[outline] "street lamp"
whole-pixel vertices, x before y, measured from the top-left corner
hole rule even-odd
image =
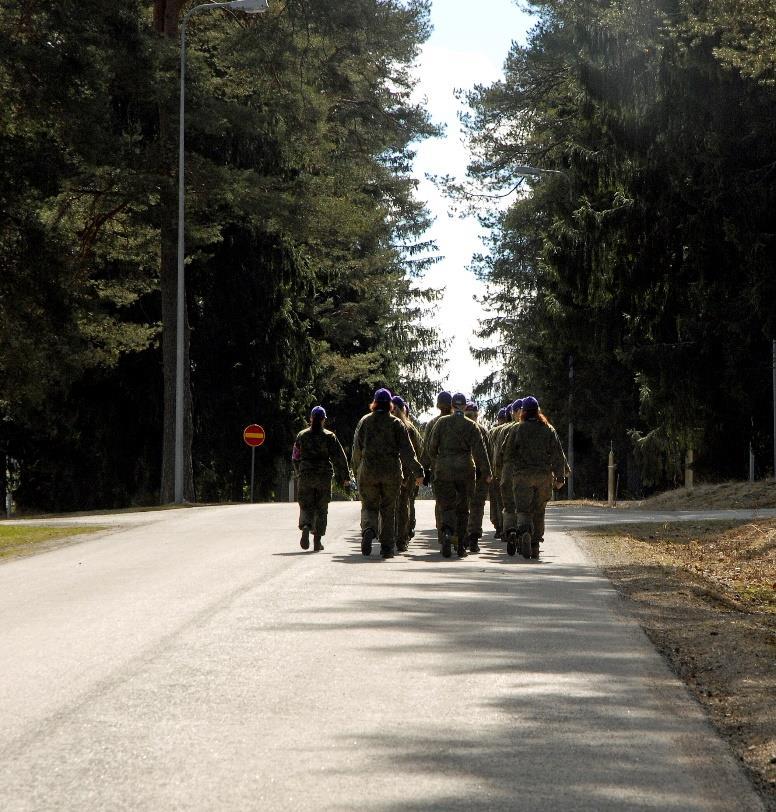
[[[268,0],[233,0],[223,3],[205,3],[194,7],[185,14],[181,26],[180,87],[178,186],[178,225],[176,347],[175,416],[174,461],[174,500],[177,505],[184,502],[184,464],[183,457],[184,435],[184,331],[185,297],[184,263],[185,255],[184,232],[185,221],[184,146],[185,82],[186,58],[186,27],[191,16],[200,11],[218,8],[229,10],[238,10],[252,14],[262,13],[268,10]]]

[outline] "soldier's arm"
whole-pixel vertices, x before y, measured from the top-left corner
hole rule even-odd
[[[570,472],[569,466],[559,438],[556,431],[553,428],[552,433],[551,464],[553,476],[556,481],[562,483],[566,478]]]
[[[362,418],[357,425],[354,435],[351,460],[352,464],[352,469],[358,476],[358,471],[362,460],[361,431],[364,417]]]
[[[505,428],[500,431],[494,438],[494,444],[493,467],[498,476],[503,468],[505,450],[509,432],[509,429]]]
[[[352,477],[345,452],[337,437],[332,433],[329,437],[329,450],[330,458],[334,466],[336,480],[341,484],[345,484],[349,483]]]
[[[483,476],[487,479],[492,476],[492,471],[486,448],[481,434],[475,423],[472,435],[472,453],[479,476]]]
[[[436,424],[436,421],[426,426],[424,435],[422,439],[422,444],[419,459],[424,468],[430,468],[431,464],[431,460],[429,456],[429,450],[431,435]]]
[[[412,477],[416,479],[423,477],[423,469],[416,457],[412,445],[407,428],[397,418],[395,431],[397,436],[401,461],[405,471],[411,472]]]
[[[301,452],[301,448],[298,436],[294,444],[291,457],[294,476],[298,477],[300,472]]]

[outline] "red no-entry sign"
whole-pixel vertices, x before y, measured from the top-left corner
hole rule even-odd
[[[266,434],[262,426],[255,424],[251,424],[244,429],[243,436],[245,442],[248,446],[253,447],[261,446],[265,441]]]

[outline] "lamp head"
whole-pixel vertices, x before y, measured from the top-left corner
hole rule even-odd
[[[266,12],[269,9],[268,0],[233,0],[225,4],[228,7],[234,10],[239,10],[246,13],[255,14]]]

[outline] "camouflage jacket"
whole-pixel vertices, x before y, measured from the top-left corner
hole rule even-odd
[[[432,466],[432,462],[428,453],[430,440],[434,427],[441,417],[447,416],[441,413],[431,419],[426,425],[424,431],[421,453],[419,459],[421,463],[426,470],[431,470]]]
[[[378,410],[363,417],[357,426],[354,437],[352,455],[352,466],[357,475],[366,472],[377,474],[395,474],[409,478],[423,477],[423,470],[415,455],[407,429],[401,420],[386,411]]]
[[[511,466],[513,472],[545,473],[559,479],[565,478],[568,470],[567,461],[557,434],[553,427],[544,423],[537,418],[532,418],[515,425],[506,435],[503,445],[503,460],[505,468]]]
[[[435,479],[446,480],[465,479],[475,474],[475,466],[480,475],[486,477],[491,475],[491,466],[479,426],[459,412],[451,415],[440,417],[433,427],[428,443],[428,454],[433,466]]]
[[[492,457],[493,470],[496,477],[500,478],[503,470],[504,458],[504,444],[509,433],[517,424],[513,422],[509,422],[496,426],[491,433]]]
[[[292,452],[292,461],[296,475],[312,474],[331,475],[335,473],[337,482],[343,483],[351,478],[346,455],[335,434],[328,430],[314,431],[309,427],[298,434]]]

